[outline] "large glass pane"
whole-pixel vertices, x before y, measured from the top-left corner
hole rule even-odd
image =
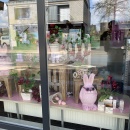
[[[91,129],[95,130],[101,128],[105,129],[126,130],[128,123],[130,108],[130,101],[129,97],[130,93],[130,71],[129,67],[130,63],[130,20],[129,16],[130,4],[129,0],[81,0],[49,0],[45,2],[46,6],[45,10],[46,12],[46,45],[47,47],[48,73],[48,86],[41,85],[41,79],[40,74],[46,73],[40,70],[38,29],[37,10],[37,0],[11,0],[5,4],[0,1],[0,82],[0,102],[1,106],[0,111],[0,116],[22,119],[27,121],[42,122],[42,103],[41,94],[44,98],[44,93],[41,93],[41,87],[48,87],[49,91],[50,115],[51,124],[72,129]],[[46,50],[46,49],[40,48],[41,52]],[[45,65],[41,68],[45,70]]]
[[[0,48],[0,105],[0,116],[2,116],[21,119],[25,121],[30,121],[38,123],[42,123],[42,119],[41,86],[40,78],[39,53],[39,44],[38,33],[37,10],[37,1],[33,0],[24,0],[22,1],[10,1],[4,5],[4,10],[0,12]],[[32,128],[31,124],[30,125]]]
[[[129,96],[130,79],[129,74],[129,60],[130,28],[129,24],[130,22],[129,13],[130,5],[129,0],[121,1],[123,0],[79,0],[77,1],[73,0],[65,1],[56,2],[58,1],[48,1],[48,8],[55,8],[56,11],[51,12],[52,18],[59,15],[60,19],[52,22],[48,18],[48,28],[47,32],[48,36],[47,40],[48,52],[48,75],[49,79],[50,101],[50,117],[52,121],[53,125],[61,125],[68,128],[79,129],[90,129],[90,125],[93,130],[100,128],[109,129],[126,130],[129,116],[130,101]],[[47,9],[48,14],[50,13]],[[61,15],[65,15],[62,17]]]

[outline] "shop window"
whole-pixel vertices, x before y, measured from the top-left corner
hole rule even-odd
[[[60,7],[59,8],[59,21],[61,22],[65,20],[71,21],[70,20],[70,11],[69,6],[62,6]]]
[[[15,19],[19,20],[22,19],[26,19],[30,18],[30,8],[26,7],[24,8],[15,8]]]

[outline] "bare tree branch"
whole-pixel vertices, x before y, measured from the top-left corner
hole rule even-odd
[[[109,18],[113,16],[114,19],[116,19],[117,13],[123,14],[130,11],[130,8],[128,6],[129,2],[128,4],[128,0],[100,0],[93,6],[94,10],[94,13],[98,13],[96,14],[100,15],[100,21],[104,19]]]

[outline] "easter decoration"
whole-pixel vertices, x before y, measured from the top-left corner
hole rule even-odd
[[[83,76],[83,80],[84,84],[82,88],[81,89],[79,96],[79,97],[81,101],[83,110],[87,110],[85,111],[92,110],[97,110],[97,106],[93,103],[95,103],[97,99],[97,91],[93,85],[94,78],[95,74],[91,73],[89,77],[85,74]]]

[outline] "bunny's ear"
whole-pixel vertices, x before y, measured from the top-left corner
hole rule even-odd
[[[92,86],[94,80],[95,74],[91,73],[93,74],[90,74],[89,81],[89,82]]]
[[[85,74],[84,73],[83,78],[84,85],[88,84],[88,76]]]

